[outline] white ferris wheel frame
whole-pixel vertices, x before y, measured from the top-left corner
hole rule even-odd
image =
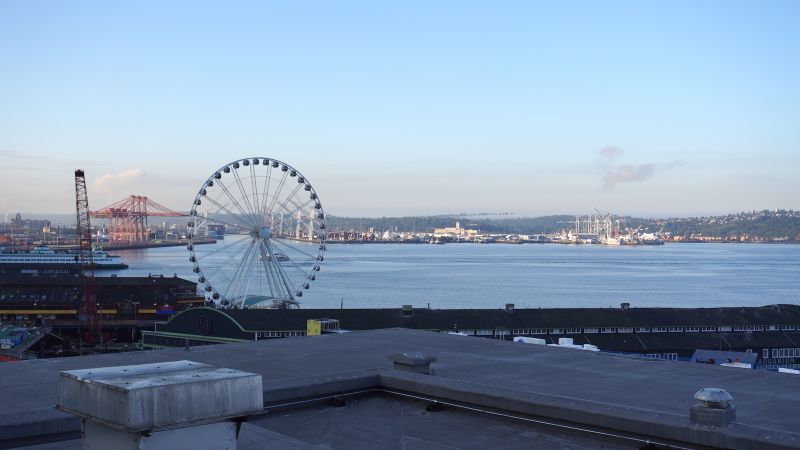
[[[224,165],[212,173],[201,185],[192,204],[188,225],[187,245],[193,269],[209,303],[222,308],[299,307],[299,298],[315,279],[326,249],[325,213],[316,191],[305,176],[289,164],[270,157],[249,157],[239,159]],[[245,237],[236,240],[231,244],[226,243],[216,251],[228,251],[232,255],[224,264],[234,263],[235,269],[226,286],[217,276],[224,267],[204,266],[201,261],[206,255],[196,253],[196,246],[204,243],[198,234],[203,228],[207,231],[209,221],[247,231]],[[247,305],[252,296],[247,292],[254,274],[262,279],[256,281],[270,287],[265,301]],[[226,221],[214,218],[200,216],[198,209],[206,202],[218,207],[214,214],[225,214]],[[292,244],[287,240],[302,240],[319,244],[316,255],[305,251]],[[295,180],[295,184],[285,196],[281,196],[288,180]],[[257,165],[267,169],[262,182],[256,172]],[[239,171],[248,172],[250,184],[246,188]],[[209,194],[209,189],[221,187],[219,195],[215,198]],[[295,220],[295,237],[289,236],[290,231],[291,220]],[[301,230],[301,220],[308,220],[307,230]],[[304,259],[300,263],[289,257],[290,253]],[[273,170],[277,170],[281,180],[272,179]],[[278,182],[278,189],[270,192],[274,180]],[[307,198],[297,197],[298,193],[307,193]],[[306,239],[300,239],[304,231]],[[226,177],[231,183],[225,184]]]

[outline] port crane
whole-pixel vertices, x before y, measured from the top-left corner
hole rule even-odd
[[[83,287],[83,304],[81,308],[81,318],[86,322],[86,331],[84,339],[84,343],[89,346],[95,346],[101,339],[99,315],[97,309],[96,282],[94,274],[93,252],[91,232],[89,203],[84,171],[78,168],[75,172],[76,213],[76,229],[78,238],[79,248],[76,258],[79,266]]]
[[[178,213],[144,196],[136,195],[131,195],[126,198],[105,207],[97,211],[90,212],[91,217],[103,219],[108,219],[110,230],[110,242],[115,243],[125,243],[130,244],[146,242],[148,238],[148,217],[187,217],[187,215]]]

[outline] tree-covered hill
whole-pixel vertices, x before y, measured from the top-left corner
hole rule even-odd
[[[679,218],[661,218],[611,217],[615,223],[618,219],[623,227],[638,228],[645,232],[661,232],[675,236],[713,236],[724,237],[745,236],[775,239],[800,240],[800,211],[785,210],[769,211],[765,210],[718,216]],[[426,232],[437,228],[452,227],[456,222],[460,222],[461,227],[477,229],[485,233],[514,233],[525,234],[554,233],[573,228],[575,216],[558,215],[535,217],[460,217],[456,215],[442,215],[440,216],[420,216],[365,218],[355,218],[328,216],[329,230],[391,230],[417,232]]]

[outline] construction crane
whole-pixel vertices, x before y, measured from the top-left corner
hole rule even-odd
[[[100,329],[100,324],[97,306],[96,289],[96,284],[94,273],[93,253],[88,196],[84,171],[79,169],[75,171],[75,180],[77,231],[79,249],[76,258],[79,265],[83,287],[83,304],[81,310],[81,315],[86,324],[86,331],[84,339],[84,343],[90,347],[96,345],[101,338]]]

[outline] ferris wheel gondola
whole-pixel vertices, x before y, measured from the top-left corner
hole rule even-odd
[[[325,214],[315,189],[299,171],[282,161],[264,157],[250,157],[228,163],[214,172],[203,182],[192,204],[188,226],[188,241],[189,259],[208,302],[222,308],[252,308],[299,307],[299,299],[315,279],[326,249]],[[225,239],[207,246],[209,229],[224,230]]]

